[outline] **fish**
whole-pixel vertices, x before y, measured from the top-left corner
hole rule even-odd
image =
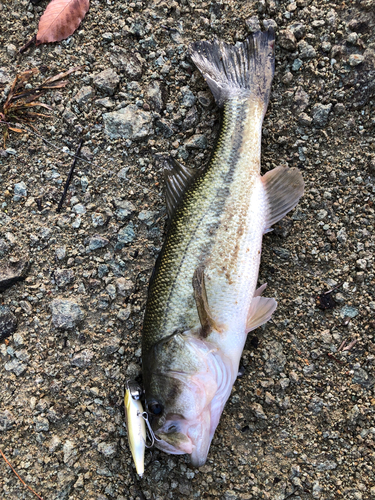
[[[127,381],[124,400],[126,425],[127,429],[129,446],[134,462],[136,469],[138,475],[142,478],[144,473],[144,462],[146,443],[146,423],[143,417],[143,407],[140,398],[142,392],[141,389],[135,381]]]
[[[241,43],[232,46],[221,41],[198,41],[191,45],[191,57],[210,88],[218,106],[223,109],[222,125],[215,151],[207,167],[196,170],[175,161],[165,168],[167,210],[170,218],[167,235],[150,281],[142,332],[142,367],[146,409],[160,450],[170,454],[189,454],[192,465],[198,467],[205,465],[214,434],[238,373],[239,363],[248,333],[268,321],[277,307],[276,299],[262,296],[266,283],[257,288],[263,235],[296,205],[304,190],[303,177],[298,169],[280,166],[261,175],[260,168],[262,124],[269,101],[274,70],[274,31],[255,32]]]

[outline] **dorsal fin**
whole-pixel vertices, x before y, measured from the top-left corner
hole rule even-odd
[[[166,199],[167,211],[170,218],[173,216],[174,212],[182,197],[196,175],[197,171],[188,167],[183,165],[173,158],[171,156],[166,163],[164,169],[164,173],[166,188]]]

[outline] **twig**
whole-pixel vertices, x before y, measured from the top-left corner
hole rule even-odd
[[[19,49],[19,53],[24,53],[29,47],[35,43],[36,39],[36,35],[35,35]]]
[[[67,178],[62,196],[58,205],[57,212],[58,213],[60,212],[66,196],[72,177],[77,160],[79,157],[80,151],[83,143],[83,139],[81,139],[77,149],[75,157],[71,168]]]
[[[0,448],[0,452],[3,458],[8,465],[24,486],[28,488],[39,500],[43,500],[32,488],[25,483],[12,466],[5,456],[1,449]]]
[[[354,340],[348,344],[349,345],[345,347],[344,346],[343,351],[349,351],[358,341],[358,339],[356,339]]]

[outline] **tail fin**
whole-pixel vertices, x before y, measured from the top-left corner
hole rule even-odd
[[[248,37],[245,41],[232,46],[217,40],[211,43],[204,41],[195,42],[191,46],[191,58],[203,75],[213,94],[218,106],[222,107],[227,100],[237,97],[249,97],[253,96],[264,101],[266,111],[269,100],[270,90],[274,72],[275,61],[274,54],[274,32],[271,27],[267,32],[257,32]]]

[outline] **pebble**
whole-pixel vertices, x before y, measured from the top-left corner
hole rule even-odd
[[[316,52],[313,46],[309,44],[304,40],[302,40],[298,43],[299,57],[302,59],[308,59],[315,58],[316,54]]]
[[[119,75],[112,69],[107,69],[93,76],[93,83],[96,88],[106,94],[112,96],[115,92],[118,85],[120,81]]]
[[[7,306],[0,305],[0,342],[2,341],[16,331],[17,325],[17,319],[15,316]]]
[[[362,63],[363,63],[364,59],[364,56],[360,54],[351,54],[349,57],[349,65],[352,66],[357,66]]]
[[[30,267],[30,262],[27,260],[16,260],[15,262],[3,263],[0,269],[0,292],[2,292],[9,288],[19,281],[23,281],[26,277]]]
[[[328,117],[332,107],[332,104],[330,103],[326,105],[318,103],[313,106],[312,111],[312,117],[314,125],[318,126],[319,127],[323,127],[327,124],[328,120]]]
[[[97,234],[92,237],[91,237],[89,242],[88,249],[90,251],[94,251],[105,247],[109,244],[109,240]]]
[[[23,198],[27,197],[27,188],[25,183],[23,182],[19,182],[21,183],[16,183],[14,186],[14,194],[13,201],[17,202],[21,200]]]
[[[198,135],[194,135],[188,139],[185,143],[186,148],[191,149],[206,149],[207,147],[207,141],[205,136],[200,134],[196,134]]]
[[[79,368],[84,368],[91,365],[92,358],[94,357],[94,352],[88,349],[85,349],[80,352],[74,355],[74,356],[71,361],[71,364]]]
[[[115,442],[109,443],[105,442],[101,442],[98,446],[98,451],[108,458],[114,458],[117,454],[117,445]]]
[[[55,327],[63,330],[72,329],[76,327],[84,318],[84,313],[77,303],[67,299],[54,299],[51,304],[52,320]]]
[[[305,126],[310,127],[312,123],[312,118],[305,113],[303,112],[304,113],[300,113],[298,117],[298,122],[303,126]]]
[[[296,41],[297,43],[294,33],[289,29],[285,29],[287,30],[281,30],[279,34],[279,42],[281,46],[285,49],[289,51],[294,51],[296,47]]]
[[[283,352],[283,346],[279,342],[275,341],[271,341],[268,345],[267,349],[263,351],[263,355],[265,362],[264,369],[266,373],[270,375],[274,375],[283,372],[284,367],[286,362],[286,357]]]
[[[130,243],[134,240],[136,235],[133,222],[131,220],[127,226],[121,229],[118,233],[117,238],[118,242],[122,244],[126,244]]]
[[[54,275],[55,281],[58,287],[63,287],[67,285],[72,283],[74,280],[74,274],[73,270],[69,269],[56,269],[54,273]]]
[[[120,138],[134,140],[138,140],[143,139],[150,135],[152,130],[152,118],[151,114],[140,109],[134,105],[129,105],[119,110],[104,114],[103,118],[105,129],[105,133],[112,139],[116,139]]]
[[[81,106],[86,105],[94,96],[94,89],[90,86],[83,86],[77,93],[74,98],[75,101]]]
[[[118,319],[122,321],[125,321],[129,319],[131,312],[131,307],[129,303],[126,307],[127,308],[121,308],[118,313],[117,316]]]
[[[64,244],[64,246],[56,248],[55,253],[56,258],[59,260],[63,260],[66,256],[66,247]]]
[[[250,405],[250,407],[254,414],[257,419],[267,420],[267,416],[265,414],[262,406],[258,403],[254,403]]]
[[[105,218],[104,218],[103,214],[99,213],[95,213],[91,215],[92,219],[92,223],[93,227],[103,226],[105,222]]]

